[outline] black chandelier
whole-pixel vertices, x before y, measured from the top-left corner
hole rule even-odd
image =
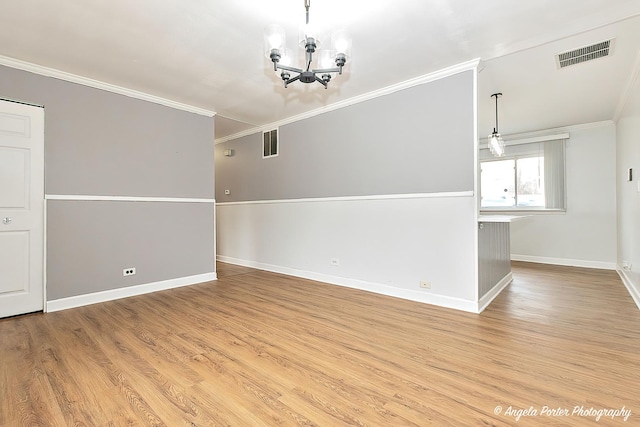
[[[298,68],[291,65],[293,57],[291,49],[286,48],[284,29],[278,25],[269,25],[266,29],[264,38],[266,55],[273,63],[274,72],[280,71],[280,76],[284,83],[285,88],[291,83],[298,81],[305,83],[317,82],[323,85],[326,89],[332,78],[332,74],[342,74],[343,67],[350,59],[351,41],[346,32],[342,30],[334,32],[331,38],[331,48],[319,52],[319,64],[321,68],[312,69],[313,55],[321,46],[321,41],[313,28],[309,23],[309,16],[310,0],[303,0],[306,12],[306,24],[300,34],[300,46],[305,50],[305,64],[303,68]]]

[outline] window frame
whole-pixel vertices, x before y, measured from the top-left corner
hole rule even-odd
[[[500,161],[510,160],[514,160],[513,173],[514,197],[515,205],[511,207],[499,206],[490,206],[482,207],[482,185],[480,185],[480,201],[481,211],[494,212],[498,212],[503,211],[507,212],[518,211],[549,211],[553,210],[556,211],[556,209],[548,209],[543,206],[518,206],[518,199],[519,195],[518,190],[518,160],[523,159],[542,157],[544,160],[544,156],[541,156],[533,154],[526,154],[522,155],[505,156],[497,158],[480,161],[481,175],[482,180],[482,164]]]
[[[536,207],[528,206],[517,207],[517,160],[523,158],[540,157],[533,153],[516,153],[518,152],[499,157],[485,157],[479,156],[478,187],[478,204],[480,213],[497,213],[510,214],[519,213],[542,214],[565,214],[567,211],[567,202],[566,159],[566,154],[562,154],[562,172],[564,175],[562,192],[564,200],[561,208]],[[514,160],[514,167],[513,176],[515,192],[515,200],[516,206],[509,207],[499,206],[482,207],[482,164],[502,160]],[[511,142],[506,146],[539,143],[544,143],[550,141],[562,140],[563,153],[565,153],[566,147],[566,143],[569,138],[569,134],[562,134],[548,137],[535,137],[524,140]],[[540,155],[544,158],[544,168],[548,167],[544,152]],[[482,147],[481,150],[486,150]]]

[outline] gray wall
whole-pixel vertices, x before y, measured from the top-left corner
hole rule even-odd
[[[280,154],[273,158],[263,159],[261,133],[216,145],[216,192],[219,202],[372,195],[470,191],[474,189],[474,151],[469,149],[469,141],[473,141],[473,104],[469,98],[473,91],[473,71],[467,71],[450,77],[414,87],[280,127]],[[222,154],[225,149],[234,149],[234,156],[225,158]],[[223,195],[228,188],[231,194]]]
[[[510,223],[504,223],[484,222],[479,224],[478,241],[478,256],[479,262],[478,266],[479,276],[479,298],[481,298],[486,294],[511,272],[510,249]]]
[[[45,106],[45,193],[50,194],[75,194],[214,198],[212,149],[213,131],[213,119],[203,116],[73,83],[0,66],[0,96]]]
[[[0,97],[13,99],[45,106],[45,190],[46,194],[192,198],[214,198],[213,142],[214,134],[213,118],[195,114],[73,83],[0,66]],[[171,279],[215,271],[213,219],[213,206],[208,204],[133,202],[49,201],[48,206],[47,235],[47,299],[51,300],[139,284]],[[137,275],[123,281],[122,268],[137,267]]]
[[[51,200],[47,205],[48,228],[47,239],[47,273],[48,283],[47,296],[49,300],[84,294],[88,291],[106,290],[211,272],[215,270],[212,261],[215,256],[212,243],[214,205],[199,203],[121,202],[97,201],[67,201]],[[128,267],[136,267],[136,276],[123,277],[122,270]]]

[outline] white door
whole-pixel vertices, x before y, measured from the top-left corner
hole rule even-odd
[[[0,318],[20,314],[43,310],[44,304],[44,114],[43,108],[0,100]]]

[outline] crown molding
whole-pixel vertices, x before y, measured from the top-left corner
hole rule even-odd
[[[104,82],[43,66],[0,55],[0,65],[41,75],[98,89],[154,103],[172,108],[189,112],[210,117],[215,116],[215,112],[153,95]]]
[[[573,125],[559,127],[527,132],[511,134],[503,134],[502,136],[506,143],[511,142],[525,143],[526,142],[539,142],[543,140],[556,139],[569,139],[572,132],[610,126],[614,126],[616,124],[611,120],[606,120],[604,121],[592,122],[588,123]],[[478,140],[482,143],[487,142],[487,137]]]
[[[237,139],[242,137],[269,130],[288,124],[303,120],[328,112],[343,108],[409,88],[442,79],[465,71],[476,70],[481,59],[478,58],[439,70],[435,72],[424,75],[357,96],[297,115],[285,119],[233,134],[216,140],[214,144],[218,144]]]
[[[635,86],[640,76],[640,52],[638,52],[632,70],[624,88],[613,116],[613,120],[616,124],[621,117],[628,102],[633,92]]]

